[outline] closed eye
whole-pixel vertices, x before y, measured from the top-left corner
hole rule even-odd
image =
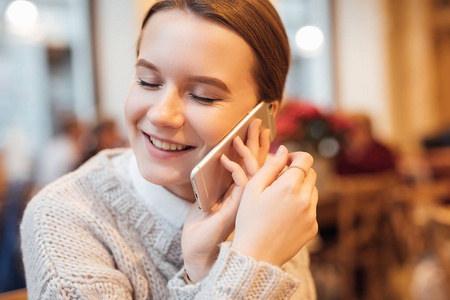
[[[163,85],[161,84],[155,84],[146,82],[141,79],[138,79],[137,82],[139,85],[143,87],[155,89],[160,87]]]
[[[219,98],[215,98],[201,97],[194,94],[189,94],[189,96],[192,100],[205,104],[212,104],[217,101],[222,100]],[[152,89],[157,89],[163,86],[161,85],[163,84],[156,84],[147,82],[141,79],[138,79],[137,82],[139,85],[145,88]]]
[[[191,99],[195,100],[195,101],[207,104],[212,104],[217,101],[222,100],[218,98],[212,98],[202,97],[192,94],[190,94]]]

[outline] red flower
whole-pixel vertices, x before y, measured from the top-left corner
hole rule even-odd
[[[278,116],[276,121],[277,131],[277,138],[280,140],[285,140],[295,138],[301,138],[304,134],[303,122],[317,119],[322,117],[322,115],[318,109],[314,106],[306,102],[295,100],[286,103],[282,108]]]

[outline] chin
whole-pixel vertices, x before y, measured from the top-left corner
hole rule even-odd
[[[142,167],[138,162],[138,167],[141,174],[144,179],[154,184],[165,186],[170,185],[175,185],[187,183],[190,183],[189,174],[184,175],[184,176],[175,170],[171,170],[165,167],[157,167],[150,165]]]
[[[194,202],[195,200],[188,174],[184,179],[176,175],[170,171],[166,169],[163,173],[168,174],[167,176],[154,176],[158,173],[153,171],[154,172],[146,173],[141,171],[141,174],[145,180],[152,183],[163,187],[169,191],[173,194],[181,198],[189,201]]]

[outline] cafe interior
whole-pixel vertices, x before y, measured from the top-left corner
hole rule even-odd
[[[319,194],[317,213],[319,232],[306,246],[310,254],[310,263],[318,300],[390,299],[395,300],[450,299],[450,0],[273,0],[290,40],[292,60],[281,108],[277,117],[277,136],[271,148],[284,144],[292,151],[307,151],[313,155]],[[0,299],[26,299],[26,287],[20,251],[19,223],[26,203],[44,185],[74,168],[76,161],[85,160],[102,149],[127,146],[122,107],[134,72],[136,42],[143,16],[154,0],[0,0]],[[72,143],[70,149],[58,156],[54,154],[61,134]]]

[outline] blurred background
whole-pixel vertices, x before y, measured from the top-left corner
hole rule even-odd
[[[317,285],[318,299],[450,299],[450,0],[273,0],[286,27],[291,43],[293,61],[287,82],[284,103],[277,122],[278,136],[273,146],[283,143],[293,150],[307,150],[315,157],[314,167],[319,175],[318,185],[320,196],[318,211],[319,235],[308,244],[311,254],[311,268]],[[135,50],[141,19],[153,0],[0,0],[0,294],[0,298],[26,296],[19,246],[18,226],[26,203],[42,186],[75,168],[101,149],[127,145],[123,115],[123,103],[134,72]]]

